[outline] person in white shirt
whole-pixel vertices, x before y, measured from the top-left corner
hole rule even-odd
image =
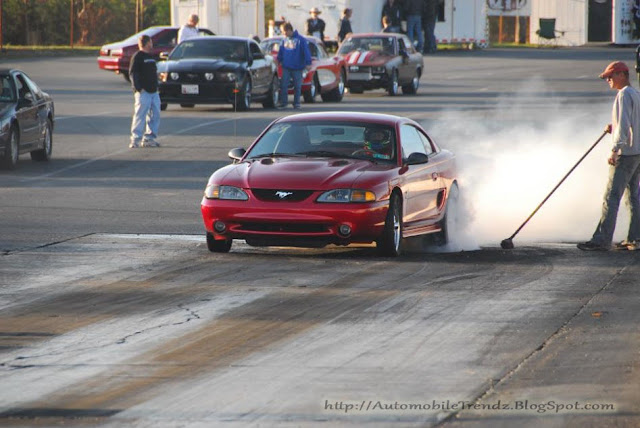
[[[181,27],[178,33],[178,43],[191,38],[198,37],[199,33],[197,26],[199,19],[198,15],[194,14],[191,14],[188,19],[187,23]]]

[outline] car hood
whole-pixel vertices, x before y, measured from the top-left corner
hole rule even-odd
[[[334,188],[350,188],[363,177],[388,171],[393,167],[386,165],[379,165],[369,161],[352,159],[298,158],[262,158],[262,159],[243,162],[239,164],[228,166],[216,172],[211,178],[212,182],[244,188],[315,190],[328,190]]]
[[[165,71],[172,72],[213,72],[220,71],[231,72],[243,69],[243,64],[235,62],[229,62],[219,59],[184,59],[182,60],[170,60],[158,63],[158,71],[161,72]]]
[[[355,51],[346,55],[345,58],[347,65],[368,65],[379,66],[383,65],[391,59],[393,58],[393,55],[389,55],[378,51]]]

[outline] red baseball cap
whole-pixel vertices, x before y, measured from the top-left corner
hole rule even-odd
[[[610,63],[603,72],[598,76],[602,79],[605,79],[611,76],[613,73],[618,72],[627,72],[630,70],[629,69],[625,63],[620,61],[617,61]]]

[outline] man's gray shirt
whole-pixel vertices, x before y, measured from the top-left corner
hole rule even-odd
[[[625,156],[640,155],[640,92],[629,85],[619,90],[614,102],[612,112],[612,125],[613,151],[621,150],[621,155]]]

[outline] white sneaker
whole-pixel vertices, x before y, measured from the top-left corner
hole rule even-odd
[[[142,141],[142,147],[160,147],[160,145],[157,141],[153,140]]]
[[[637,241],[637,240],[633,240],[635,241],[627,242],[627,248],[629,251],[633,251],[640,250],[640,242]]]

